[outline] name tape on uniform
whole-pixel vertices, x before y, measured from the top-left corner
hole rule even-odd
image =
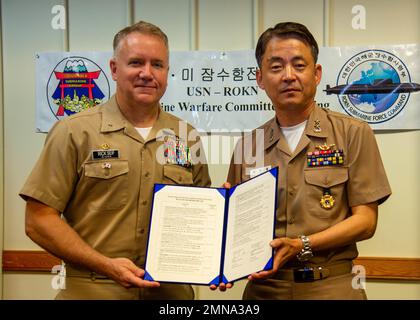
[[[119,150],[115,149],[112,149],[108,150],[93,150],[92,153],[92,159],[94,160],[98,160],[115,158],[119,158]]]

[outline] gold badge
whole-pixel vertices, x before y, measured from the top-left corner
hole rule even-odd
[[[321,132],[320,121],[321,120],[315,120],[314,122],[314,126],[313,131],[316,132]]]
[[[102,150],[106,150],[110,149],[110,146],[106,143],[102,143],[104,144],[100,144],[102,145],[100,146]]]
[[[315,148],[321,151],[327,151],[332,150],[332,148],[336,145],[334,144],[327,145],[325,142],[324,145],[315,146],[317,147]]]
[[[333,196],[327,191],[325,191],[320,201],[321,207],[325,209],[330,209],[334,206],[335,202],[335,200]]]

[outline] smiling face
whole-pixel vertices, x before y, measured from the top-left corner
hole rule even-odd
[[[166,91],[169,65],[169,56],[168,49],[162,39],[154,35],[145,34],[137,32],[133,32],[121,40],[116,50],[115,55],[110,62],[111,71],[113,80],[116,81],[117,87],[116,92],[118,103],[127,107],[133,108],[137,106],[149,107],[158,106],[160,99]]]
[[[274,37],[268,43],[261,62],[261,67],[257,72],[257,82],[260,88],[264,90],[272,101],[277,110],[285,110],[304,111],[312,106],[316,92],[316,88],[321,79],[322,69],[320,65],[315,64],[310,47],[304,42],[295,38],[284,38]]]

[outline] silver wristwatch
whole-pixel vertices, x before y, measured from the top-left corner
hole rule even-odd
[[[302,249],[297,255],[297,259],[302,262],[307,261],[311,258],[313,257],[313,255],[309,239],[307,236],[303,235],[299,236],[303,244],[303,248]]]

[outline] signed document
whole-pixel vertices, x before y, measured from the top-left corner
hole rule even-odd
[[[268,243],[274,238],[278,169],[274,168],[260,175],[229,189],[156,184],[154,190],[154,194],[145,266],[145,279],[163,282],[185,283],[206,285],[232,282],[246,277],[251,273],[272,268],[273,250]]]

